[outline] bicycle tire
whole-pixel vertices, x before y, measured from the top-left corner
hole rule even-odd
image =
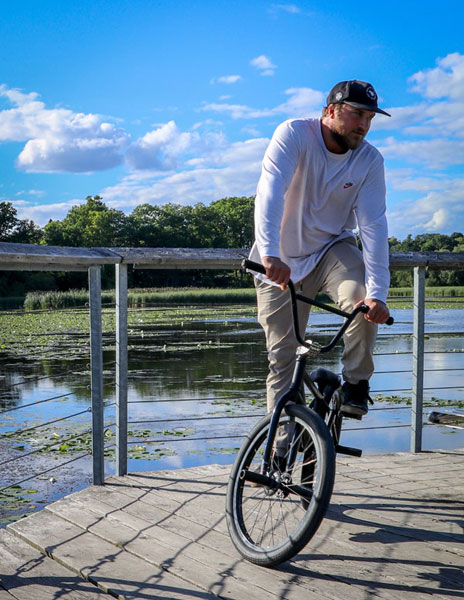
[[[317,530],[327,510],[332,493],[335,475],[335,452],[333,443],[326,425],[318,415],[308,407],[292,404],[285,407],[278,426],[293,424],[293,433],[286,456],[291,456],[291,449],[295,448],[296,455],[293,468],[273,469],[269,475],[280,489],[250,481],[253,474],[259,473],[272,415],[268,415],[256,424],[242,446],[233,465],[227,489],[226,506],[227,525],[231,539],[239,553],[250,562],[267,567],[276,566],[296,555],[309,541]],[[304,469],[304,457],[308,456],[312,452],[312,481],[305,480],[302,474]]]

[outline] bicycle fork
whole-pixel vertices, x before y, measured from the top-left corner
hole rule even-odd
[[[306,353],[302,353],[297,355],[294,371],[291,384],[287,392],[282,395],[277,401],[273,411],[267,441],[263,457],[262,472],[265,476],[271,471],[271,459],[272,453],[276,439],[279,421],[283,410],[288,402],[297,402],[299,393],[305,370],[306,364]],[[287,463],[290,470],[295,460],[296,452],[295,444],[292,444],[292,450]],[[290,431],[287,435],[291,435]]]

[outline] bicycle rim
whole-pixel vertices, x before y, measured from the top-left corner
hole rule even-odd
[[[227,521],[231,539],[240,553],[251,562],[268,567],[275,566],[287,560],[299,552],[308,542],[317,530],[329,504],[335,475],[335,452],[327,427],[317,414],[306,407],[289,405],[282,415],[278,426],[287,428],[290,433],[285,454],[274,462],[270,475],[275,485],[265,485],[251,481],[253,473],[260,473],[262,460],[270,423],[271,415],[267,416],[255,426],[242,447],[233,466],[227,492]]]

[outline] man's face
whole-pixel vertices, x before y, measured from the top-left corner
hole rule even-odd
[[[340,147],[346,150],[350,149],[354,150],[360,146],[370,128],[371,123],[376,113],[371,111],[362,109],[346,104],[342,104],[340,110],[335,110],[328,124],[334,139]]]

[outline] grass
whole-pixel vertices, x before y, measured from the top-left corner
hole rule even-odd
[[[184,288],[138,289],[128,290],[128,306],[133,307],[142,307],[147,305],[184,304],[207,304],[221,303],[234,304],[255,302],[255,293],[254,288],[225,289],[221,288]],[[52,291],[44,292],[29,292],[24,301],[24,310],[52,309],[72,307],[85,307],[88,303],[88,290],[71,290],[67,292]],[[115,304],[115,294],[113,290],[102,291],[102,303],[108,305]]]
[[[136,288],[128,290],[128,305],[134,308],[152,305],[193,304],[254,304],[256,300],[254,288],[190,288]],[[75,307],[84,307],[88,305],[88,290],[82,289],[63,292],[58,291],[36,292],[29,292],[24,301],[24,310],[56,309]],[[464,295],[464,286],[426,287],[426,297],[432,299],[444,299],[449,300],[451,306],[459,302]],[[391,302],[401,301],[410,302],[403,307],[409,307],[413,294],[413,287],[403,287],[390,289],[389,298]],[[115,295],[114,290],[102,291],[102,303],[107,306],[115,304]],[[320,296],[320,301],[328,301],[328,297]]]
[[[426,297],[431,298],[438,298],[442,297],[449,298],[460,297],[464,296],[464,286],[440,286],[432,287],[426,286],[425,291]],[[413,297],[413,287],[398,287],[396,288],[391,288],[389,294],[390,297]]]

